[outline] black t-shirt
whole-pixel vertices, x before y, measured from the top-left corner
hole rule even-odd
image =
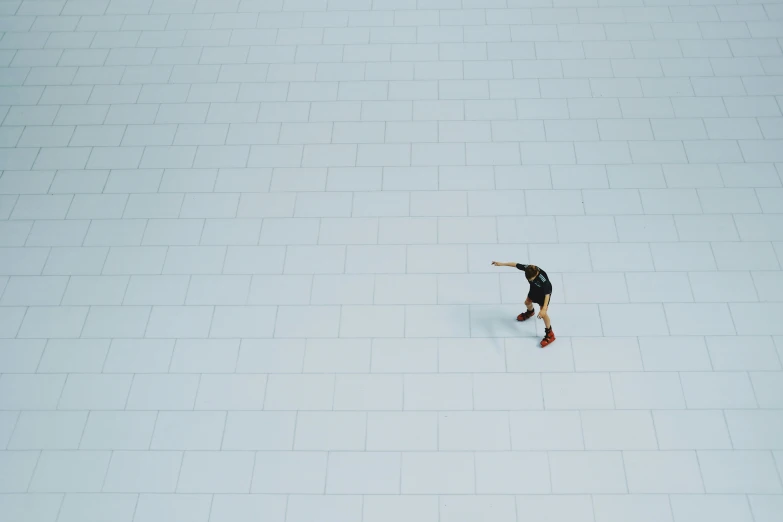
[[[539,267],[539,275],[532,281],[530,281],[530,289],[529,294],[536,296],[544,296],[552,293],[552,285],[545,271]],[[516,268],[522,271],[529,265],[517,264]]]

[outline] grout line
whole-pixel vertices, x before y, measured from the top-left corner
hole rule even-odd
[[[57,511],[54,520],[58,520],[62,512],[63,507],[64,505],[66,494],[62,493],[61,492]],[[28,490],[29,492],[29,486],[28,488],[27,492]],[[136,497],[138,500],[138,495]]]
[[[222,430],[220,442],[218,446],[219,450],[223,449],[228,422],[228,416],[230,412],[231,411],[226,411],[224,412],[223,421],[223,430]],[[254,454],[254,462],[255,460],[255,452]]]
[[[756,518],[756,513],[754,512],[752,503],[750,500],[750,494],[745,494],[744,497],[745,498],[748,509],[749,512],[751,516],[752,522],[764,522]]]
[[[676,518],[674,510],[672,500],[672,493],[670,493],[666,495],[668,507],[669,507],[669,512],[671,516],[671,520],[674,521],[678,519]]]
[[[627,466],[625,460],[625,450],[619,450],[618,453],[619,453],[623,468],[625,483],[626,491],[623,493],[630,494],[630,489],[628,485],[628,475]],[[591,497],[592,499],[592,494]]]
[[[179,489],[179,483],[181,479],[181,475],[184,464],[184,460],[187,454],[192,452],[188,450],[182,450],[178,452],[181,453],[179,465],[177,475],[177,479],[175,483],[173,494],[181,493],[177,490]]]
[[[654,413],[651,409],[649,412],[653,428],[653,435],[656,441],[656,447],[658,450],[662,450],[659,439],[657,427],[655,422],[655,418]]]
[[[2,447],[3,450],[7,449],[9,445],[18,426],[21,417],[22,411],[17,411],[10,431],[9,432],[8,441],[6,445]]]

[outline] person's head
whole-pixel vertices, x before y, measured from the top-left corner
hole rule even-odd
[[[526,279],[529,281],[533,281],[539,274],[540,270],[539,268],[533,265],[530,265],[526,266],[524,271]]]

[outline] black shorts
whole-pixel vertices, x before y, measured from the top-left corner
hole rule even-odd
[[[550,303],[551,301],[551,294],[528,294],[528,299],[529,299],[534,303],[542,307],[544,306],[544,302],[546,297],[546,295],[550,295]]]

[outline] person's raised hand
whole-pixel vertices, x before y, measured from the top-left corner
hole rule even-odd
[[[496,261],[492,261],[492,265],[495,266],[499,266],[500,264],[500,262]]]

